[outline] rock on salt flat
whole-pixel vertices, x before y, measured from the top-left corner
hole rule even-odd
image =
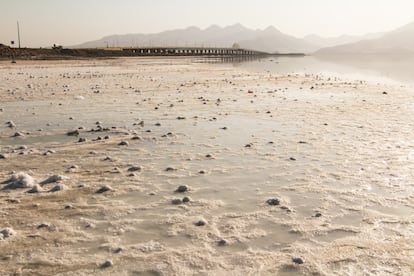
[[[58,184],[49,190],[49,192],[56,192],[68,190],[68,187],[65,185],[61,183]]]
[[[68,179],[67,177],[59,175],[53,175],[49,177],[41,182],[39,183],[43,185],[45,185],[46,184],[58,182],[63,180]]]
[[[5,228],[0,231],[0,241],[3,240],[4,240],[11,237],[16,235],[16,232],[11,228]]]
[[[142,167],[140,166],[133,166],[129,168],[127,168],[129,169],[126,171],[131,172],[141,171],[142,169]]]
[[[96,191],[96,193],[104,193],[109,191],[113,191],[113,188],[112,187],[108,185],[105,185],[103,186]]]

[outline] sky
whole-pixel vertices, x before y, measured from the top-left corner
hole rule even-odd
[[[17,41],[17,21],[19,21],[22,47],[48,47],[55,44],[70,46],[97,39],[107,35],[133,33],[153,33],[161,31],[194,26],[205,28],[213,24],[224,26],[240,23],[248,28],[257,29],[263,29],[272,25],[284,33],[300,37],[310,34],[316,34],[327,37],[338,36],[344,34],[356,35],[387,31],[394,29],[414,21],[414,0],[210,0],[206,1],[192,0],[0,0],[0,43],[9,45],[11,40]]]

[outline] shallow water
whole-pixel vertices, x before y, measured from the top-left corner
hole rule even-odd
[[[233,65],[237,68],[242,68],[257,72],[285,74],[309,74],[318,75],[352,81],[366,81],[373,84],[382,83],[380,84],[406,85],[413,86],[414,82],[414,58],[409,56],[375,56],[317,56],[295,57],[273,57],[255,60],[234,62]]]
[[[30,171],[39,182],[51,174],[64,174],[70,178],[64,182],[71,190],[60,196],[22,194],[21,191],[0,192],[2,201],[13,196],[40,204],[39,213],[29,218],[9,204],[3,212],[20,212],[15,220],[5,215],[1,219],[21,233],[13,248],[2,248],[5,255],[23,255],[28,244],[41,260],[22,257],[27,262],[41,263],[59,250],[65,252],[56,269],[41,265],[36,269],[22,265],[15,257],[3,262],[8,272],[19,270],[26,272],[55,273],[64,267],[62,274],[91,274],[107,258],[114,258],[114,267],[98,273],[123,275],[153,273],[164,275],[178,274],[237,275],[244,273],[255,275],[291,275],[316,273],[323,275],[406,274],[412,271],[413,245],[414,149],[412,129],[413,97],[409,90],[389,84],[375,85],[331,77],[292,70],[296,75],[288,77],[279,70],[261,73],[244,66],[240,68],[203,64],[187,59],[120,59],[108,61],[86,61],[75,63],[3,66],[0,73],[5,82],[0,83],[0,92],[6,96],[1,103],[1,151],[10,157],[2,161],[1,179],[6,179],[11,171]],[[24,238],[33,231],[33,223],[46,220],[56,224],[67,237],[43,235],[47,240],[53,238],[62,244],[63,248],[48,246],[46,251]],[[94,191],[103,184],[109,184],[116,190],[112,193],[97,196]],[[192,200],[189,204],[173,205],[171,200],[189,195]],[[142,171],[131,177],[126,169],[133,165],[143,166]],[[281,206],[268,206],[265,201],[270,198],[280,198]],[[180,184],[191,188],[187,194],[173,193]],[[79,137],[67,137],[65,132],[81,127]],[[79,207],[71,211],[63,211],[62,205],[70,203]],[[302,257],[305,265],[294,265],[291,257]],[[208,223],[200,228],[193,224],[202,218]],[[17,127],[11,130],[4,123],[12,119]],[[97,121],[108,130],[96,133]],[[128,147],[117,146],[121,139],[130,142]],[[26,133],[24,137],[10,138],[17,131]],[[67,168],[75,163],[80,168],[68,173]],[[120,255],[111,252],[118,247],[125,248]],[[80,136],[89,139],[86,143],[76,143]],[[227,246],[217,246],[220,239],[227,240]],[[42,156],[47,149],[53,149],[55,153]],[[107,134],[108,140],[93,141]],[[80,183],[86,184],[88,188],[77,188]],[[142,140],[130,140],[137,134]],[[273,66],[274,60],[262,61]],[[291,62],[282,58],[279,64]],[[79,257],[81,250],[89,253]],[[25,144],[28,149],[16,149]],[[308,57],[303,62],[313,63]]]

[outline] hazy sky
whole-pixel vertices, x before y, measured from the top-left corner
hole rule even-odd
[[[250,28],[263,28],[272,25],[285,33],[300,37],[313,33],[325,36],[335,36],[343,34],[360,34],[390,30],[414,21],[414,0],[210,0],[206,1],[192,0],[0,0],[0,43],[9,44],[11,40],[17,40],[16,21],[20,22],[22,46],[32,47],[49,46],[55,43],[63,45],[72,45],[114,34],[159,32],[164,30],[194,26],[205,28],[212,24],[223,26],[240,23]]]

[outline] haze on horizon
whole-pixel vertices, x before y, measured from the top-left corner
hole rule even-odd
[[[389,31],[414,21],[414,1],[410,0],[311,0],[228,0],[224,1],[212,0],[206,2],[190,0],[117,0],[0,0],[0,43],[9,44],[11,40],[17,40],[16,21],[20,21],[22,47],[46,47],[55,43],[63,45],[72,45],[114,34],[137,33],[154,33],[179,28],[194,26],[205,28],[213,24],[224,26],[240,23],[248,28],[263,29],[271,25],[283,32],[298,37],[303,37],[310,34],[316,34],[327,37],[338,36],[345,34],[352,35]]]

